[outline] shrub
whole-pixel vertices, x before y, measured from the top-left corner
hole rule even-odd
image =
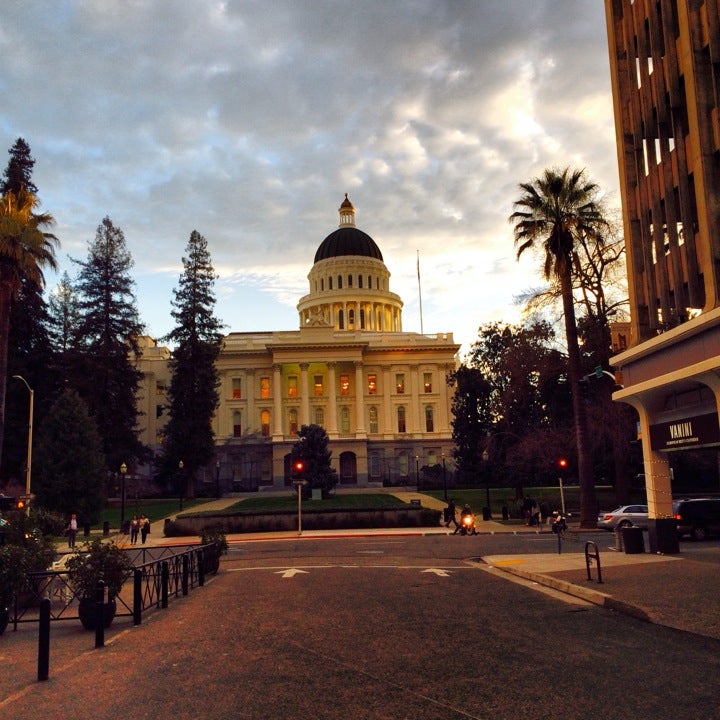
[[[112,542],[103,543],[101,539],[97,538],[89,542],[85,543],[82,548],[75,550],[72,556],[67,562],[67,568],[70,574],[70,582],[77,593],[82,597],[90,598],[94,597],[98,584],[102,579],[108,589],[108,594],[110,598],[116,597],[133,570],[133,565],[128,555],[120,548]]]

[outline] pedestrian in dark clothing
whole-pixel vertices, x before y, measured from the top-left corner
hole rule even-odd
[[[445,526],[448,528],[451,522],[454,524],[456,529],[459,528],[459,524],[456,518],[456,507],[454,499],[451,498],[448,502],[448,505],[444,512],[445,516]]]
[[[140,528],[141,540],[142,544],[145,544],[147,536],[150,531],[150,521],[143,512],[140,518]]]

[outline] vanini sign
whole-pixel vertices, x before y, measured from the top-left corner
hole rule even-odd
[[[650,427],[651,448],[656,451],[670,451],[706,447],[720,444],[720,429],[717,412],[690,417],[680,420],[655,424]]]

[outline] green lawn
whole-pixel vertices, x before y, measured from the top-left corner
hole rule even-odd
[[[148,500],[144,499],[127,501],[125,507],[125,519],[129,521],[135,513],[139,517],[141,513],[145,513],[152,523],[162,520],[171,514],[179,512],[179,502],[177,498],[171,499],[165,498]],[[93,527],[93,529],[101,529],[104,521],[108,521],[111,528],[120,528],[120,507],[114,505],[104,508],[102,520]],[[197,507],[209,501],[205,499],[185,500],[183,504],[183,512]]]

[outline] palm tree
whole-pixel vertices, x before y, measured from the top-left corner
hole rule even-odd
[[[580,495],[581,527],[596,527],[597,507],[593,474],[589,451],[587,417],[584,402],[580,394],[581,365],[573,293],[573,268],[577,266],[578,259],[576,250],[580,241],[589,238],[598,243],[603,243],[600,231],[606,223],[595,200],[599,189],[595,183],[587,181],[583,170],[565,168],[564,170],[546,169],[541,177],[519,185],[522,194],[513,206],[516,210],[509,216],[509,222],[514,225],[514,235],[518,258],[526,250],[540,244],[545,255],[544,272],[546,279],[554,277],[560,282],[568,353],[568,377],[571,389],[577,449]]]
[[[12,300],[17,294],[23,282],[34,283],[40,287],[44,285],[43,268],[47,266],[53,269],[57,267],[55,252],[58,241],[55,236],[41,229],[54,224],[54,219],[51,214],[34,212],[39,203],[34,194],[21,187],[17,193],[10,190],[0,198],[0,454],[4,432],[4,423],[10,317]]]

